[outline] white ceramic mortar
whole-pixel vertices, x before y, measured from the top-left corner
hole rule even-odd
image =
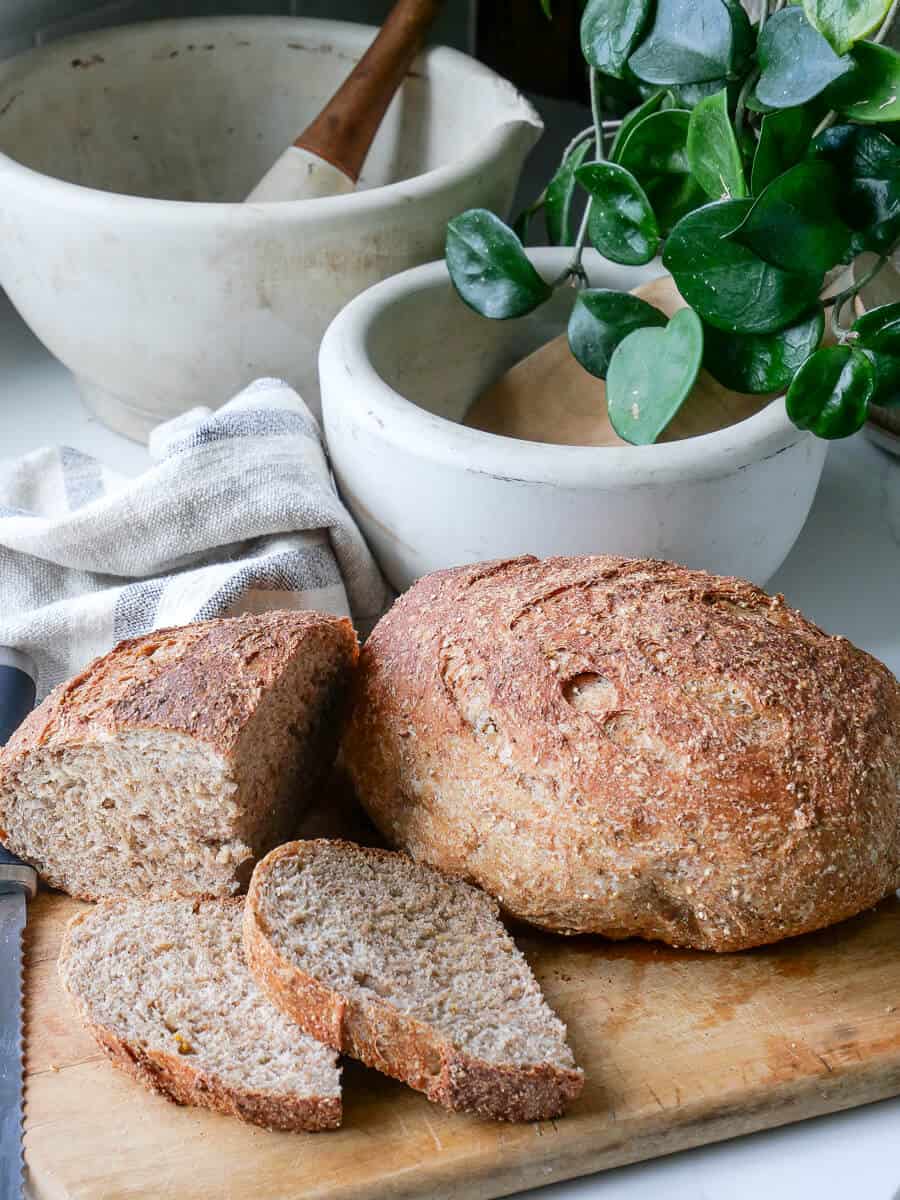
[[[604,553],[659,557],[764,583],[784,560],[806,520],[824,462],[827,444],[793,427],[780,398],[749,419],[725,430],[678,442],[645,447],[603,448],[543,445],[489,434],[457,424],[475,397],[505,369],[563,330],[574,297],[568,289],[529,317],[516,321],[488,321],[469,311],[455,295],[443,264],[438,261],[387,280],[352,301],[332,323],[323,342],[320,358],[324,420],[336,478],[392,585],[403,590],[422,574],[458,564],[525,553],[538,555]],[[659,274],[661,267],[619,268],[590,251],[584,260],[592,285],[627,290]],[[569,250],[544,249],[531,252],[532,261],[548,281],[562,272]]]
[[[244,205],[238,202],[325,102],[374,36],[373,28],[337,22],[279,18],[224,18],[150,23],[85,34],[0,65],[0,282],[37,335],[75,374],[87,404],[104,420],[129,436],[144,437],[155,423],[199,403],[217,406],[257,375],[283,375],[318,410],[316,359],[321,336],[335,312],[372,282],[441,254],[447,220],[473,204],[507,210],[525,156],[541,131],[536,113],[509,84],[467,56],[441,47],[422,55],[396,98],[373,147],[357,194],[299,202]]]

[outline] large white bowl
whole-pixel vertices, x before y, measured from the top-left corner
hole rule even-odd
[[[540,133],[536,112],[509,84],[477,62],[451,49],[432,49],[418,60],[391,107],[367,161],[360,191],[350,196],[274,204],[239,203],[335,89],[376,33],[372,28],[337,22],[282,18],[222,18],[151,23],[96,32],[51,45],[0,66],[0,282],[37,335],[75,373],[88,405],[117,429],[144,437],[154,423],[198,403],[219,404],[259,374],[284,376],[318,409],[316,358],[322,333],[339,308],[371,283],[441,254],[447,220],[472,204],[507,210],[526,153]]]
[[[337,481],[389,580],[400,590],[433,569],[528,552],[537,555],[603,553],[659,557],[764,583],[785,559],[807,516],[825,459],[826,444],[792,426],[781,399],[729,429],[682,441],[646,447],[600,448],[543,445],[489,434],[457,424],[476,395],[505,369],[563,329],[575,295],[567,288],[531,316],[517,321],[488,321],[469,311],[455,295],[443,263],[437,262],[404,273],[370,289],[341,311],[324,338],[320,358],[324,422]],[[585,260],[592,285],[627,290],[661,272],[658,265],[638,269],[617,267],[591,252]],[[561,273],[569,251],[544,248],[530,255],[547,280]]]

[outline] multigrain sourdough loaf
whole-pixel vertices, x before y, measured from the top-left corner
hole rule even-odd
[[[244,949],[253,976],[275,1005],[321,1041],[411,1085],[445,1107],[498,1119],[535,1121],[556,1117],[580,1093],[584,1079],[565,1040],[565,1027],[550,1010],[522,954],[499,921],[497,903],[482,892],[399,854],[338,841],[318,840],[288,844],[272,852],[256,867],[248,894],[244,918]]]
[[[480,884],[515,916],[551,930],[658,939],[677,945],[727,952],[827,926],[871,906],[900,885],[900,689],[890,670],[840,637],[829,636],[783,602],[749,584],[655,561],[600,557],[537,559],[528,557],[441,572],[419,581],[379,623],[363,650],[341,756],[361,800],[388,840],[419,859]]]
[[[113,1062],[146,1086],[175,1102],[213,1109],[268,1128],[312,1131],[337,1127],[341,1119],[340,1073],[335,1053],[303,1033],[267,1001],[247,970],[241,939],[242,899],[204,901],[106,901],[72,919],[67,929],[58,961],[61,980],[82,1020]]]
[[[255,860],[297,830],[299,819],[332,761],[349,679],[359,653],[351,622],[318,613],[285,611],[209,621],[154,632],[123,643],[56,690],[25,721],[0,756],[0,837],[12,851],[35,865],[47,883],[85,899],[134,894],[230,895],[247,883]]]

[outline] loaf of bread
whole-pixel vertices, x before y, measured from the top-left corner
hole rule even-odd
[[[498,919],[498,905],[484,893],[399,854],[344,842],[319,840],[285,845],[270,853],[255,869],[244,912],[244,948],[251,971],[272,1002],[314,1037],[425,1093],[428,1098],[449,1108],[507,1120],[541,1120],[556,1117],[581,1090],[583,1078],[565,1041],[565,1028],[548,1007],[526,961]]]
[[[53,693],[30,715],[0,755],[0,841],[35,866],[48,884],[85,899],[140,894],[229,896],[247,884],[255,859],[296,831],[303,811],[333,760],[348,683],[359,652],[350,621],[312,612],[271,612],[160,630],[123,643]]]
[[[419,859],[480,884],[515,916],[551,930],[658,939],[681,946],[728,952],[830,925],[873,905],[900,885],[900,689],[890,670],[840,637],[829,636],[776,597],[744,582],[654,561],[601,557],[538,559],[527,557],[441,572],[419,581],[377,626],[363,652],[341,757],[361,800],[388,840]]]
[[[274,1129],[315,1131],[339,1126],[341,1118],[340,1074],[335,1053],[303,1033],[266,1000],[246,968],[241,939],[242,900],[106,901],[71,920],[60,951],[59,970],[64,987],[83,1021],[111,1060],[146,1086],[178,1103],[208,1108]]]

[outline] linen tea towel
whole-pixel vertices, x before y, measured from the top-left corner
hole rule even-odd
[[[155,429],[150,441],[151,467],[135,479],[120,476],[90,457],[70,448],[50,447],[0,465],[0,643],[27,652],[37,664],[39,698],[122,639],[153,629],[202,619],[277,608],[305,608],[352,616],[364,635],[389,603],[390,594],[357,528],[334,488],[318,424],[298,395],[280,380],[259,380],[216,412],[198,408]]]

